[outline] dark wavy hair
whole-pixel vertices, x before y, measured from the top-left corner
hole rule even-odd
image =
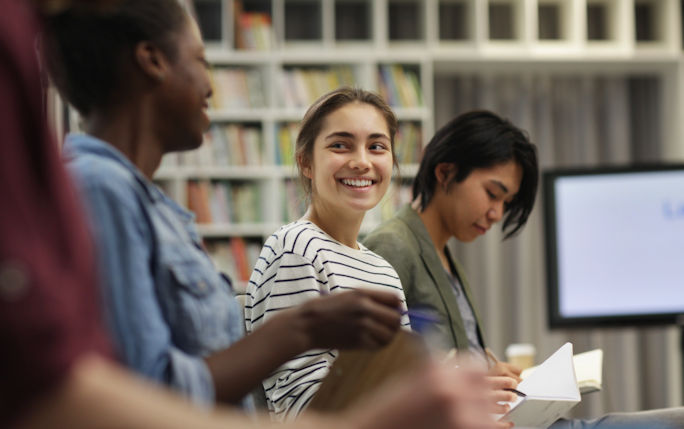
[[[83,115],[87,116],[93,109],[111,103],[116,95],[120,95],[125,77],[123,72],[126,62],[133,62],[135,45],[142,41],[149,41],[159,48],[170,61],[175,61],[177,56],[175,36],[183,29],[188,15],[177,0],[122,0],[113,2],[106,7],[87,6],[87,2],[81,2],[58,12],[44,16],[43,55],[49,74],[63,97]]]
[[[472,111],[460,115],[439,129],[424,149],[423,157],[413,184],[413,199],[419,198],[420,209],[424,210],[432,199],[437,183],[435,168],[439,163],[450,163],[456,167],[456,174],[451,183],[463,182],[474,169],[487,168],[510,161],[515,161],[521,168],[523,173],[519,191],[511,202],[505,206],[505,216],[502,228],[506,239],[517,233],[526,223],[533,208],[538,186],[539,172],[536,147],[529,140],[526,134],[508,121],[489,111]]]

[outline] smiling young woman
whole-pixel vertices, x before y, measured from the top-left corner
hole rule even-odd
[[[400,299],[400,309],[387,311],[388,319],[406,311],[404,294],[396,271],[385,260],[358,243],[357,238],[365,212],[378,204],[388,188],[395,160],[393,149],[397,121],[389,107],[375,94],[359,89],[341,88],[323,96],[309,108],[303,120],[297,140],[296,157],[301,179],[310,199],[308,210],[302,219],[282,227],[267,240],[248,285],[248,301],[245,308],[247,330],[252,331],[285,309],[297,306],[321,295],[334,294],[351,289],[391,292]],[[285,364],[263,382],[269,408],[278,420],[295,416],[304,409],[317,390],[320,382],[337,356],[337,350],[332,347],[308,351]],[[350,313],[346,324],[367,324],[357,315]],[[386,328],[372,323],[370,329],[380,334]],[[408,316],[402,315],[401,326],[408,327]]]

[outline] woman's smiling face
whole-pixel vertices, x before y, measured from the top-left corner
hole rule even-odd
[[[377,205],[387,190],[391,179],[393,161],[390,135],[386,120],[377,108],[369,104],[358,102],[351,102],[331,112],[323,121],[322,127],[315,140],[310,164],[303,166],[303,174],[311,180],[313,205],[341,215],[362,214]]]

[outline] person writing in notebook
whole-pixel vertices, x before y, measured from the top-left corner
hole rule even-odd
[[[454,238],[463,244],[473,242],[501,221],[506,239],[523,229],[533,208],[538,184],[538,163],[535,147],[522,131],[509,122],[489,111],[471,111],[456,117],[437,131],[425,148],[413,185],[413,202],[400,210],[393,218],[379,226],[365,238],[364,245],[381,255],[395,267],[405,291],[409,308],[427,309],[437,314],[440,320],[434,328],[447,347],[469,352],[489,368],[490,374],[509,377],[513,388],[520,380],[520,368],[497,360],[486,348],[486,340],[465,272],[446,245],[449,239]],[[594,421],[560,420],[552,428],[594,428],[651,427],[684,427],[684,408],[675,408],[638,413],[612,414]]]

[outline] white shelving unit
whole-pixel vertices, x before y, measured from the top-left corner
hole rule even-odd
[[[241,0],[195,0],[194,6],[207,39],[208,57],[216,69],[226,67],[259,71],[264,106],[244,108],[217,108],[210,113],[216,123],[247,124],[260,130],[262,151],[260,165],[183,165],[175,155],[170,155],[156,177],[178,201],[184,204],[188,201],[185,184],[188,180],[229,181],[254,184],[260,188],[260,220],[241,224],[218,224],[200,225],[200,232],[209,239],[244,237],[259,243],[286,221],[281,208],[292,195],[283,192],[283,183],[296,179],[295,168],[278,164],[279,127],[300,121],[307,103],[294,108],[286,99],[283,72],[287,70],[326,70],[340,65],[352,71],[354,84],[367,89],[381,90],[379,71],[382,66],[400,65],[416,74],[420,87],[421,105],[394,108],[401,123],[412,123],[421,129],[424,145],[437,127],[442,104],[450,102],[435,84],[436,77],[466,74],[526,73],[629,74],[654,76],[660,83],[660,126],[667,159],[684,159],[683,136],[684,65],[680,0]],[[236,38],[242,19],[233,15],[238,9],[267,16],[271,24],[270,34],[260,36],[267,50],[245,50],[238,47],[245,35]],[[402,177],[410,178],[415,172],[415,164],[401,164]],[[369,215],[364,229],[372,227],[382,217],[377,213]]]

